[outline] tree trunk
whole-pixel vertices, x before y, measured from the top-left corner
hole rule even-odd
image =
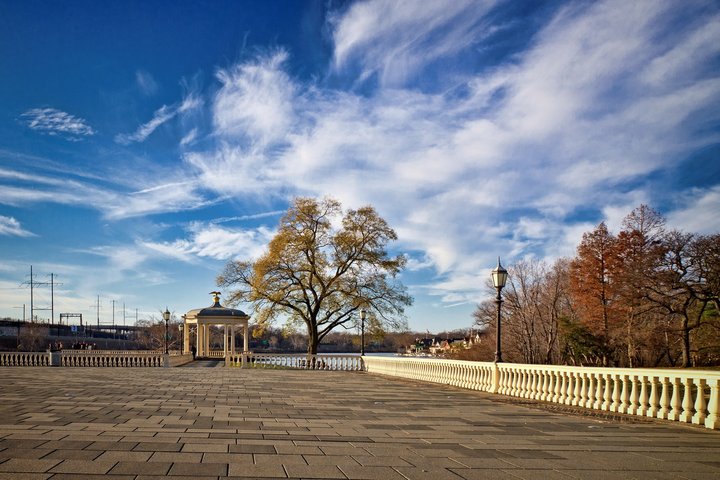
[[[686,315],[683,315],[681,322],[682,348],[682,368],[688,368],[690,365],[690,330],[688,327],[688,319]]]
[[[307,364],[308,368],[313,369],[315,368],[315,357],[317,354],[319,343],[319,337],[317,327],[313,324],[312,326],[308,324],[308,343],[307,360]]]

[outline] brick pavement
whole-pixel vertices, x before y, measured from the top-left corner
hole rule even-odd
[[[193,368],[160,369],[0,368],[0,479],[148,479],[301,478],[409,480],[542,479],[720,479],[720,432],[657,421],[622,422],[560,413],[497,400],[492,395],[353,372],[343,372]]]

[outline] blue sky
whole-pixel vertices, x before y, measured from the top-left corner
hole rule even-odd
[[[334,196],[348,209],[371,203],[400,235],[393,252],[407,254],[410,268],[401,277],[417,301],[407,314],[411,329],[423,331],[470,327],[474,304],[491,296],[485,284],[499,254],[506,264],[527,256],[551,260],[573,254],[582,234],[604,220],[614,230],[631,209],[645,202],[664,213],[671,227],[702,233],[720,231],[720,5],[713,1],[421,1],[307,2],[289,1],[104,1],[0,1],[0,316],[20,316],[23,303],[29,306],[28,276],[31,263],[40,282],[56,274],[55,312],[77,312],[94,321],[96,298],[100,295],[102,322],[111,319],[111,301],[144,318],[168,307],[179,314],[210,303],[215,278],[228,260],[260,255],[293,196]],[[49,289],[37,289],[36,306],[49,306]]]

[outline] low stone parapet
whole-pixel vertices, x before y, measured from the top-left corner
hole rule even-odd
[[[323,370],[342,371],[359,371],[363,370],[363,357],[355,355],[321,355],[291,354],[258,353],[246,352],[233,355],[226,355],[226,366],[235,366],[257,368],[278,368],[301,369]]]
[[[364,357],[364,365],[367,372],[449,385],[499,394],[590,409],[690,423],[720,430],[720,372],[700,370],[606,368],[459,361],[435,359],[370,357]]]

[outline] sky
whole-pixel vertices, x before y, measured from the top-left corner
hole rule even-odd
[[[582,235],[604,220],[616,232],[624,216],[643,202],[664,214],[670,227],[698,233],[720,232],[720,5],[715,1],[504,1],[500,0],[238,1],[40,1],[0,0],[0,317],[30,315],[30,264],[39,283],[54,280],[54,313],[79,313],[94,324],[99,300],[101,323],[111,323],[114,300],[116,324],[156,316],[167,307],[177,315],[211,304],[216,277],[228,261],[261,256],[294,196],[335,197],[348,209],[371,204],[399,235],[390,253],[407,255],[408,267],[400,279],[416,300],[406,313],[411,330],[436,332],[470,327],[476,303],[493,297],[486,283],[499,255],[506,266],[526,257],[553,261],[574,254]],[[35,307],[50,307],[50,287],[34,289]]]

